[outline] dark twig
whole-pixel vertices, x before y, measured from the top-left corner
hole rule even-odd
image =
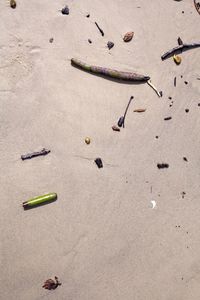
[[[99,26],[96,21],[95,24],[100,32],[102,36],[104,36],[104,32],[103,31]]]
[[[184,43],[178,46],[173,48],[165,53],[161,56],[161,59],[164,60],[169,57],[170,57],[178,52],[184,51],[187,50],[194,48],[200,47],[200,43],[197,43],[185,44]]]
[[[123,126],[124,129],[125,125],[124,127],[125,122],[125,118],[129,107],[131,102],[132,101],[134,97],[132,96],[131,96],[128,103],[126,108],[125,111],[124,115],[121,117],[120,118],[118,122],[118,126],[121,127]]]
[[[47,155],[51,151],[44,148],[40,151],[38,152],[28,153],[30,154],[21,155],[21,159],[23,160],[30,159],[34,157]]]

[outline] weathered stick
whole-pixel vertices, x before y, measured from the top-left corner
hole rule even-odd
[[[34,157],[46,155],[51,152],[49,151],[51,150],[48,150],[44,148],[40,151],[38,152],[28,153],[30,154],[21,155],[21,159],[23,160],[30,159]]]
[[[161,58],[163,60],[173,55],[179,51],[183,51],[187,49],[189,50],[190,49],[200,47],[200,43],[197,43],[187,44],[184,43],[178,46],[173,48],[162,55]]]
[[[92,72],[93,73],[100,74],[113,78],[129,81],[146,81],[150,79],[150,77],[130,72],[119,71],[108,68],[101,67],[97,66],[92,66],[88,64],[74,58],[72,58],[71,61],[72,65],[74,65],[86,71]]]

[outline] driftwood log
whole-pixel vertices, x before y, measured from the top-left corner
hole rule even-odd
[[[124,80],[129,81],[145,81],[145,82],[151,78],[148,76],[137,74],[138,73],[120,71],[108,68],[103,67],[95,66],[90,65],[74,58],[72,58],[71,61],[72,65],[74,65],[86,71],[87,71],[98,74],[107,76],[112,78]]]
[[[161,59],[164,60],[169,57],[170,57],[178,52],[180,53],[180,52],[194,48],[200,47],[200,42],[198,43],[193,43],[189,44],[183,43],[184,44],[179,44],[179,46],[173,48],[165,53],[161,56]]]

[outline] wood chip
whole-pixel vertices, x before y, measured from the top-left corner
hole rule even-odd
[[[143,108],[139,109],[135,109],[134,112],[136,112],[141,113],[146,111],[146,109],[141,109]]]

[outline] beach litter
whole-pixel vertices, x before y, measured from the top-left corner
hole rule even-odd
[[[136,109],[132,112],[136,112],[141,113],[146,111],[146,109],[138,108],[140,109]]]
[[[94,160],[98,168],[103,168],[103,163],[101,158],[97,158]]]
[[[108,41],[107,46],[109,50],[114,47],[114,43],[110,41]]]
[[[62,284],[58,281],[58,277],[55,276],[55,280],[51,279],[47,279],[44,283],[42,287],[49,290],[54,290],[60,285]]]
[[[90,65],[79,60],[74,58],[71,59],[71,64],[85,71],[86,71],[97,74],[102,75],[113,78],[122,80],[131,81],[143,81],[145,82],[151,78],[148,76],[137,74],[138,73],[120,71],[108,68],[91,65]]]
[[[179,46],[173,48],[165,53],[161,56],[161,59],[164,60],[169,57],[177,53],[177,52],[181,53],[180,52],[194,48],[200,47],[200,42],[195,43],[191,43],[187,44],[182,42],[182,41],[181,39],[182,44],[179,44]],[[180,41],[179,39],[178,44]]]
[[[163,94],[161,90],[160,93],[157,88],[153,85],[150,79],[147,81],[147,84],[155,91],[158,96],[158,97],[162,97]]]
[[[197,2],[197,0],[194,0],[194,5],[198,13],[200,14],[200,2]]]
[[[169,166],[169,164],[165,163],[158,163],[157,165],[158,169],[168,168]]]
[[[61,13],[64,15],[69,15],[69,8],[66,4],[66,6],[62,8]]]
[[[99,26],[97,22],[95,22],[95,24],[102,36],[104,36],[104,32],[103,31]]]
[[[92,140],[88,137],[85,138],[85,143],[89,145],[91,141]]]
[[[156,201],[154,200],[151,201],[152,207],[151,206],[152,209],[156,208]]]
[[[44,148],[41,150],[41,151],[29,153],[24,155],[21,155],[21,159],[23,160],[30,159],[34,157],[40,156],[44,156],[51,152],[51,151]]]
[[[15,0],[10,0],[10,7],[14,9],[15,9],[17,4]]]
[[[113,131],[117,131],[120,132],[120,128],[118,126],[114,125],[112,127]]]
[[[132,96],[131,96],[125,110],[124,115],[119,118],[118,122],[118,126],[121,127],[123,126],[124,129],[125,126],[125,120],[127,112],[131,102],[132,101],[134,97]]]
[[[22,204],[24,209],[28,209],[31,208],[45,204],[47,204],[56,200],[57,200],[57,194],[55,193],[51,193],[47,194],[44,195],[40,196],[39,196],[32,198],[27,201],[23,202],[23,204]]]
[[[134,35],[134,32],[127,32],[124,36],[123,38],[124,42],[128,42],[131,41]]]
[[[174,62],[178,65],[180,64],[182,60],[180,56],[174,54],[173,57]]]

